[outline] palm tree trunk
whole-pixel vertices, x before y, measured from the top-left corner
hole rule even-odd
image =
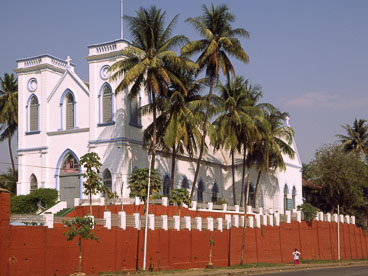
[[[242,265],[244,261],[244,256],[245,238],[245,231],[247,219],[247,208],[249,195],[250,177],[250,173],[248,173],[247,183],[247,187],[245,203],[244,216],[244,222],[242,234],[242,242],[241,253],[241,257],[240,264]]]
[[[242,173],[241,190],[240,203],[240,207],[244,206],[243,205],[244,195],[244,188],[245,172],[245,167],[246,167],[245,163],[246,159],[246,151],[244,147],[243,160],[243,168]]]
[[[12,151],[11,142],[11,138],[12,138],[10,129],[8,126],[8,141],[9,153],[11,161],[13,175],[15,183],[17,183],[18,177],[16,172],[15,167]]]
[[[258,189],[261,175],[262,171],[263,170],[259,170],[258,173],[256,184],[255,188],[254,199],[253,198],[254,202],[254,208],[258,207],[257,206],[257,201],[256,203]]]
[[[236,201],[236,195],[235,178],[235,166],[234,162],[235,164],[234,157],[234,152],[235,151],[231,150],[232,164],[232,178],[233,194],[233,198],[234,204],[235,206],[237,202]]]
[[[174,188],[175,172],[176,153],[175,141],[172,148],[172,158],[171,175],[171,190],[175,189]]]
[[[81,241],[81,237],[79,237],[79,244],[78,242],[79,246],[79,259],[78,272],[81,272],[82,266],[82,248]]]
[[[92,196],[91,192],[89,196],[90,210],[90,215],[92,216],[93,215],[92,212]]]
[[[202,159],[204,148],[205,139],[207,135],[207,123],[209,115],[210,103],[210,102],[212,95],[213,89],[214,77],[211,77],[210,82],[210,87],[209,94],[207,100],[207,104],[205,116],[203,123],[203,130],[201,140],[200,151],[197,163],[194,180],[193,183],[190,196],[190,200],[192,200],[196,186],[196,185],[198,178],[200,168],[200,164]]]
[[[155,167],[156,150],[157,134],[157,118],[156,101],[155,94],[151,91],[153,103],[153,126],[152,145],[152,154],[151,169],[152,171]]]

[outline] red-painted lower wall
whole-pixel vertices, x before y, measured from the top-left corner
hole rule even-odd
[[[76,241],[66,241],[64,234],[66,230],[63,225],[57,225],[52,229],[36,226],[9,226],[9,194],[0,194],[0,275],[63,275],[74,272],[78,266],[78,247]],[[241,252],[242,228],[234,228],[221,232],[217,230],[212,232],[208,231],[188,230],[174,231],[156,230],[148,232],[149,241],[148,245],[147,266],[151,266],[156,270],[200,267],[204,267],[209,261],[209,240],[211,234],[215,244],[212,249],[213,263],[217,266],[223,266],[239,264]],[[246,228],[245,235],[245,263],[262,262],[277,263],[282,262],[286,263],[292,261],[292,251],[296,248],[301,251],[303,259],[337,259],[337,223],[320,222],[314,221],[311,226],[304,222],[300,223],[294,221],[290,224],[282,223],[280,227],[262,226],[262,228]],[[93,241],[83,241],[83,271],[91,274],[103,271],[135,270],[138,261],[138,266],[142,268],[144,232],[130,228],[126,230],[115,228],[108,230],[98,225],[94,231],[100,238],[99,242]],[[368,239],[366,233],[353,225],[341,224],[341,258],[367,258]]]

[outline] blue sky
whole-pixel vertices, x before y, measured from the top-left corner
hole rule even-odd
[[[148,1],[124,0],[124,13],[131,16],[141,6],[148,7],[153,4],[167,11],[167,20],[171,20],[174,15],[180,14],[175,33],[185,34],[191,39],[199,38],[191,26],[184,22],[187,17],[201,15],[201,4],[226,3],[236,18],[235,27],[242,27],[250,31],[250,40],[243,40],[243,45],[250,57],[250,63],[246,65],[235,62],[237,74],[249,79],[251,83],[262,85],[264,94],[263,101],[270,102],[291,115],[290,122],[295,131],[295,136],[302,162],[308,162],[313,158],[315,150],[322,145],[336,140],[335,134],[342,133],[341,125],[353,122],[354,118],[367,118],[368,100],[367,81],[368,56],[366,52],[368,48],[368,1],[314,0],[305,1],[299,0],[255,1],[241,0],[213,1],[188,0],[184,1],[166,0]],[[120,35],[120,0],[103,1],[93,0],[65,0],[61,1],[49,0],[15,1],[2,1],[0,5],[0,24],[1,28],[0,51],[0,75],[13,71],[16,67],[16,59],[48,53],[64,59],[69,55],[77,66],[76,71],[84,80],[88,80],[88,67],[84,58],[88,53],[87,45],[117,39]],[[2,164],[9,162],[7,143],[3,141],[0,145],[0,172],[11,165]],[[124,34],[126,39],[131,40],[126,24]]]

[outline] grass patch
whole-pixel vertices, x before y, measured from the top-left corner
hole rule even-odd
[[[345,259],[338,261],[340,260],[302,260],[301,263],[304,264],[320,264],[337,263],[355,262],[363,261],[367,261],[368,259],[364,258],[360,259]]]
[[[278,263],[250,263],[248,264],[239,265],[235,265],[228,267],[220,267],[218,268],[225,269],[241,269],[254,268],[271,267],[283,266],[286,264]]]

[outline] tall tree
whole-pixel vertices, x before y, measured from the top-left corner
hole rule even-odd
[[[209,118],[211,99],[213,93],[213,89],[219,78],[221,69],[229,82],[231,72],[235,78],[235,70],[228,56],[230,55],[245,63],[249,62],[249,58],[242,46],[238,37],[249,38],[248,32],[242,28],[232,28],[231,24],[235,21],[235,16],[229,12],[227,5],[212,6],[208,7],[203,4],[202,9],[203,12],[201,16],[188,18],[187,20],[201,35],[202,39],[190,42],[181,49],[181,54],[186,57],[191,56],[195,54],[199,54],[196,62],[202,70],[204,70],[209,83],[209,90],[207,100],[205,116],[203,121],[201,142],[199,155],[197,161],[195,174],[191,192],[191,198],[193,197],[199,173],[201,160],[203,155],[205,140],[207,133],[207,123]]]
[[[283,155],[286,155],[294,159],[295,152],[291,146],[292,145],[294,133],[291,127],[284,125],[289,113],[281,112],[273,108],[271,110],[265,112],[265,118],[269,124],[270,128],[266,131],[261,132],[263,137],[256,143],[255,143],[253,152],[248,157],[251,163],[255,165],[258,173],[256,183],[254,197],[253,198],[255,205],[262,172],[272,170],[280,169],[282,171],[286,170],[286,167]]]
[[[232,168],[232,180],[234,205],[237,204],[236,198],[235,175],[235,154],[240,143],[240,135],[243,129],[246,129],[254,132],[255,126],[253,119],[256,114],[261,112],[256,107],[249,105],[249,95],[247,89],[247,82],[242,77],[238,77],[232,80],[225,85],[220,83],[217,87],[220,93],[220,96],[213,96],[217,101],[216,105],[218,109],[219,114],[214,123],[217,129],[216,133],[217,147],[222,146],[230,152]]]
[[[345,152],[352,152],[362,157],[366,157],[368,153],[368,126],[367,121],[363,119],[358,119],[360,120],[355,119],[353,125],[351,126],[348,124],[342,126],[345,131],[346,131],[346,135],[339,134],[335,135],[338,137],[341,144]]]
[[[130,87],[129,97],[131,98],[136,96],[142,87],[152,100],[153,130],[153,134],[151,143],[152,161],[152,168],[154,168],[155,164],[157,133],[157,106],[156,97],[162,94],[166,95],[170,86],[174,84],[180,86],[186,93],[186,89],[177,76],[179,69],[197,67],[194,63],[184,58],[177,56],[173,49],[183,44],[188,40],[183,35],[171,36],[172,32],[177,20],[177,14],[165,28],[165,19],[166,13],[153,6],[148,9],[142,7],[136,12],[136,16],[125,16],[132,37],[132,45],[127,47],[122,50],[123,59],[117,62],[110,67],[113,72],[111,79],[115,80],[123,77],[116,89],[116,94]]]
[[[197,144],[200,139],[200,132],[198,126],[198,122],[201,118],[201,108],[203,104],[203,100],[200,95],[203,85],[203,80],[194,81],[192,73],[181,74],[180,78],[187,89],[187,94],[180,90],[180,87],[173,86],[169,91],[167,96],[161,96],[157,98],[157,106],[160,113],[157,119],[158,125],[158,133],[157,142],[160,149],[171,152],[172,163],[171,166],[171,190],[174,189],[175,173],[176,159],[178,154],[183,154],[187,153],[191,158],[197,150]],[[144,142],[151,141],[153,127],[151,123],[146,129],[144,133]],[[144,106],[142,110],[145,114],[150,106]]]
[[[16,169],[12,152],[11,139],[15,133],[17,129],[18,125],[18,86],[17,79],[13,73],[9,75],[10,74],[5,73],[3,78],[0,77],[1,88],[6,95],[0,96],[0,141],[5,141],[3,140],[8,139],[8,145],[10,158],[12,167],[12,171],[15,181],[17,182],[18,177]]]

